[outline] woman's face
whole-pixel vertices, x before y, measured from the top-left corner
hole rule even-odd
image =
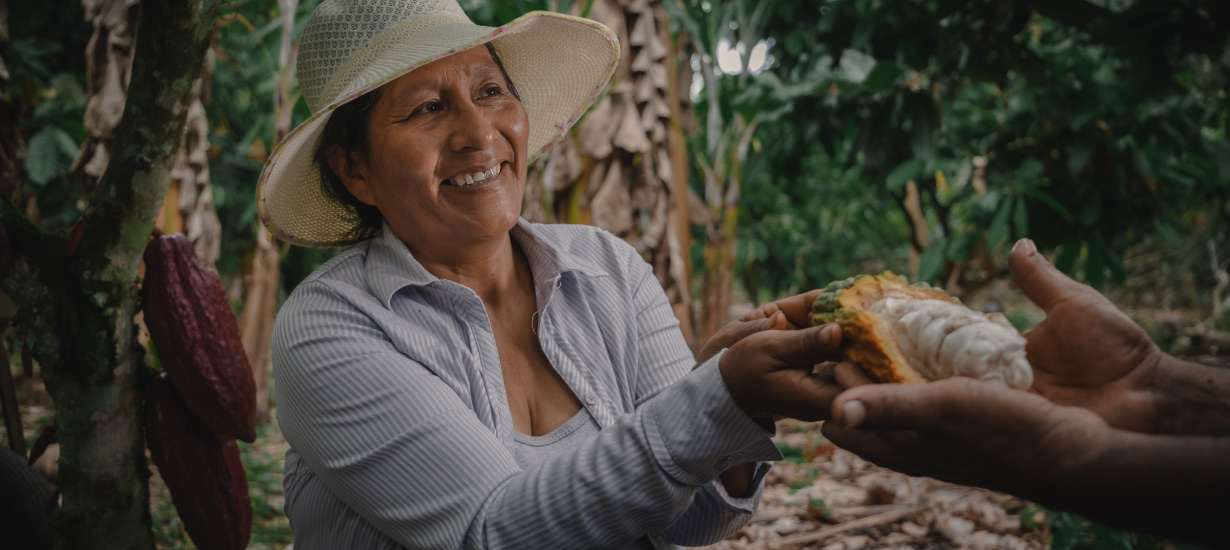
[[[425,246],[449,246],[501,236],[516,224],[521,208],[528,163],[527,147],[528,119],[522,103],[513,96],[500,68],[482,45],[423,66],[381,87],[379,97],[368,114],[368,143],[365,153],[351,152],[348,161],[340,148],[330,153],[330,163],[353,194],[362,201],[378,208],[396,235],[418,252]]]

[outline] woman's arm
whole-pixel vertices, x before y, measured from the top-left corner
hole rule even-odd
[[[429,368],[396,350],[376,322],[322,282],[308,282],[285,305],[275,326],[274,351],[279,420],[286,438],[322,483],[367,521],[400,544],[410,548],[595,548],[617,546],[671,525],[688,508],[697,492],[736,461],[769,460],[779,455],[763,431],[732,399],[718,367],[721,355],[661,389],[586,444],[523,471],[457,392]],[[787,360],[801,363],[822,361],[834,349],[816,346],[814,337]],[[772,360],[785,346],[764,347],[763,357]]]
[[[812,361],[803,369],[782,369],[777,375],[740,368],[756,361],[749,349],[761,349],[758,339],[777,337],[791,338],[799,336],[798,330],[809,325],[808,315],[818,290],[770,303],[725,326],[702,347],[696,358],[703,364],[727,348],[732,348],[723,367],[727,386],[743,410],[754,407],[752,393],[774,400],[773,406],[788,404],[792,398],[803,402],[793,412],[801,416],[816,404],[829,402],[836,394],[837,388],[810,376]],[[745,458],[737,459],[697,495],[694,504],[663,535],[668,541],[691,546],[707,545],[726,538],[747,524],[759,503],[764,477],[772,463]],[[640,348],[639,367],[642,372],[667,373],[669,378],[642,378],[655,382],[638,388],[638,396],[653,395],[661,384],[683,375],[692,367],[691,355],[666,296],[647,264],[632,251],[629,271],[642,274],[633,297]],[[836,346],[840,340],[840,331],[826,332],[811,328],[807,333],[824,339],[825,345]],[[757,421],[768,433],[772,428],[771,413],[762,410],[763,417]],[[734,383],[739,389],[731,385],[732,377],[750,375]],[[696,415],[696,411],[682,410],[680,414],[686,416]]]

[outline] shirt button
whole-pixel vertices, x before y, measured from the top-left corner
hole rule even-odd
[[[593,405],[596,400],[596,393],[593,389],[589,389],[585,391],[584,399],[587,404]]]

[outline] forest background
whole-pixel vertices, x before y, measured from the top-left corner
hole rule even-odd
[[[587,15],[617,31],[625,52],[611,88],[565,140],[532,169],[523,215],[533,221],[595,224],[628,239],[653,264],[689,340],[698,345],[739,308],[860,273],[890,269],[943,287],[982,309],[1003,311],[1022,329],[1038,321],[1007,284],[1006,250],[1016,238],[1031,237],[1062,270],[1111,294],[1169,351],[1190,355],[1230,355],[1230,144],[1227,140],[1230,6],[1215,0],[1026,0],[792,1],[740,0],[460,0],[476,23],[494,25],[538,8]],[[140,251],[151,227],[186,233],[222,278],[259,382],[262,423],[270,422],[268,336],[277,306],[313,269],[338,251],[292,247],[269,237],[256,219],[255,184],[265,159],[281,137],[309,114],[293,78],[294,41],[318,0],[177,1],[154,7],[138,0],[0,2],[0,196],[0,215],[10,239],[12,274],[2,285],[7,351],[23,400],[45,385],[54,404],[90,402],[78,410],[48,404],[19,439],[27,447],[43,424],[59,423],[63,464],[70,469],[93,463],[97,433],[139,433],[136,420],[114,412],[117,399],[135,394],[137,371],[152,363],[134,323]],[[62,485],[64,526],[80,521],[81,535],[106,537],[126,521],[143,522],[140,501],[124,516],[89,519],[99,480],[69,475],[76,487]],[[200,47],[149,61],[174,71],[133,68],[149,21],[186,23]],[[113,465],[126,485],[143,485],[139,437]],[[244,458],[275,494],[280,459],[250,451]],[[174,95],[182,109],[142,113],[131,105]],[[30,378],[17,369],[25,348],[38,368]],[[169,545],[175,528],[155,520],[155,537]],[[283,524],[269,530],[270,541],[290,542]],[[100,274],[118,262],[128,266],[109,279]],[[102,409],[115,420],[101,426],[92,414]],[[136,150],[140,142],[162,147],[156,154]],[[278,517],[278,504],[266,502],[265,516]]]

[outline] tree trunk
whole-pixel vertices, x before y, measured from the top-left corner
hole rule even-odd
[[[587,16],[610,27],[618,36],[623,50],[610,95],[600,99],[566,140],[555,148],[529,178],[524,215],[531,219],[596,225],[620,236],[638,249],[649,263],[671,302],[685,337],[693,345],[692,301],[688,257],[689,244],[686,207],[680,212],[680,200],[686,201],[687,177],[686,149],[679,153],[682,136],[675,127],[678,143],[671,141],[671,121],[682,118],[680,111],[685,107],[672,80],[675,63],[666,16],[655,0],[634,1],[596,0],[590,3],[573,3],[573,15],[579,15],[584,4],[592,9]]]
[[[60,481],[63,503],[56,521],[58,548],[153,548],[141,426],[138,375],[144,360],[133,320],[139,306],[138,267],[164,195],[220,0],[147,1],[141,8],[142,31],[138,37],[129,96],[106,171],[77,227],[85,232],[79,246],[70,252],[64,235],[45,233],[7,200],[0,202],[0,217],[9,233],[13,259],[12,273],[2,289],[18,302],[17,322],[30,332],[49,392],[56,404],[58,437],[61,444]]]
[[[245,278],[246,289],[243,309],[240,317],[241,337],[255,381],[256,399],[256,424],[261,425],[271,421],[268,385],[271,375],[271,336],[275,311],[278,276],[278,251],[272,243],[269,232],[262,227],[258,229],[258,242],[250,266],[251,271]]]

